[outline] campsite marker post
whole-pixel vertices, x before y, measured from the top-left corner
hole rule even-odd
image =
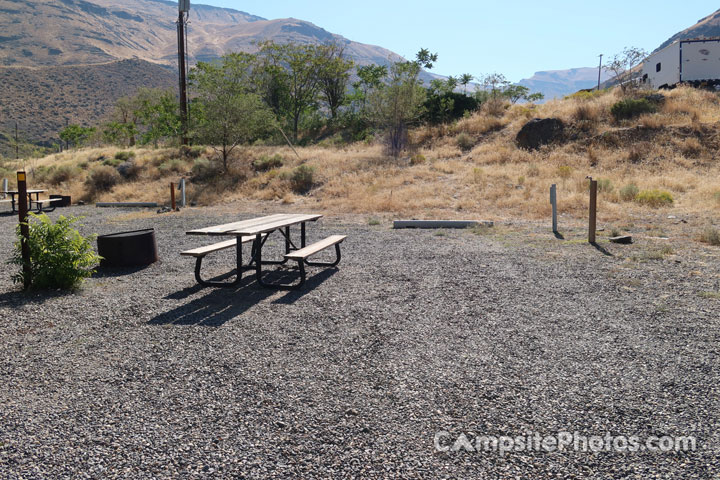
[[[28,209],[28,202],[26,174],[23,170],[17,173],[17,179],[18,193],[19,197],[18,202],[21,242],[21,254],[23,263],[22,267],[23,271],[24,289],[28,289],[31,284],[31,274],[32,276],[29,240]]]
[[[589,216],[589,221],[588,242],[594,244],[596,241],[596,225],[597,203],[597,187],[598,183],[597,180],[593,180],[592,177],[587,177],[590,181],[590,193]]]

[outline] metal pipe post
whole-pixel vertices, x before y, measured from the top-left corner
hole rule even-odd
[[[180,186],[180,190],[181,198],[180,205],[183,209],[184,208],[186,207],[186,183],[185,178],[181,178],[179,185]]]
[[[553,233],[558,233],[557,216],[557,189],[556,184],[552,184],[550,191],[550,201],[552,208],[552,225]]]

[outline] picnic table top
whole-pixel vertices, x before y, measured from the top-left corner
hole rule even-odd
[[[237,236],[250,235],[255,235],[270,232],[277,229],[294,225],[300,223],[318,220],[323,215],[315,214],[276,214],[272,215],[235,222],[188,231],[187,234],[192,235],[233,235]]]
[[[29,194],[37,194],[46,192],[48,190],[34,189],[28,189],[26,193]],[[5,192],[0,192],[0,193],[15,194],[19,194],[19,191],[15,190],[9,190]]]

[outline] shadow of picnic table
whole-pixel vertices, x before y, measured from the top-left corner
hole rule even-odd
[[[214,288],[195,285],[166,296],[166,300],[184,300],[202,291],[207,290],[207,294],[183,304],[167,312],[161,313],[147,322],[148,325],[202,326],[219,327],[240,316],[253,306],[280,293],[285,294],[273,303],[291,305],[336,273],[337,269],[326,269],[308,278],[302,289],[286,291],[260,287],[255,280],[254,275],[247,275],[236,288]],[[296,272],[284,270],[266,272],[263,277],[265,281],[284,284],[289,284],[296,280]],[[230,273],[213,279],[215,281],[224,280],[234,274]]]

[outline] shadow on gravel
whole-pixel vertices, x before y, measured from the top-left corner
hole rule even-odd
[[[100,267],[92,277],[95,278],[110,278],[131,275],[137,273],[150,267],[150,265],[145,266],[137,267],[124,267],[126,268],[118,267],[111,268],[109,267]]]
[[[148,325],[171,325],[184,326],[195,325],[217,327],[241,315],[251,307],[276,294],[279,290],[260,287],[255,281],[255,275],[246,274],[239,286],[232,288],[222,288],[204,287],[196,285],[166,296],[169,300],[183,300],[200,291],[207,290],[208,294],[180,306],[170,311],[163,313],[148,321]],[[309,271],[309,277],[301,289],[289,291],[281,298],[272,303],[279,304],[292,304],[336,273],[338,269],[327,269],[315,274]],[[279,270],[266,272],[262,279],[267,282],[281,284],[297,283],[297,272],[290,269]],[[211,279],[217,282],[233,276],[234,272]]]
[[[41,304],[49,300],[60,298],[71,295],[73,295],[77,292],[71,291],[52,290],[42,291],[33,291],[27,292],[20,290],[16,290],[0,294],[0,307],[13,307],[30,304]]]
[[[597,243],[591,243],[592,246],[596,249],[603,254],[607,256],[613,257],[614,255],[606,249]]]
[[[195,299],[172,310],[161,314],[147,322],[150,325],[202,326],[219,327],[242,314],[254,305],[274,294],[274,291],[257,287],[251,277],[246,277],[239,286],[232,288],[224,288],[200,287],[194,291],[204,290],[208,292],[205,296]],[[172,295],[165,298],[183,299],[192,294],[186,289],[176,296]]]

